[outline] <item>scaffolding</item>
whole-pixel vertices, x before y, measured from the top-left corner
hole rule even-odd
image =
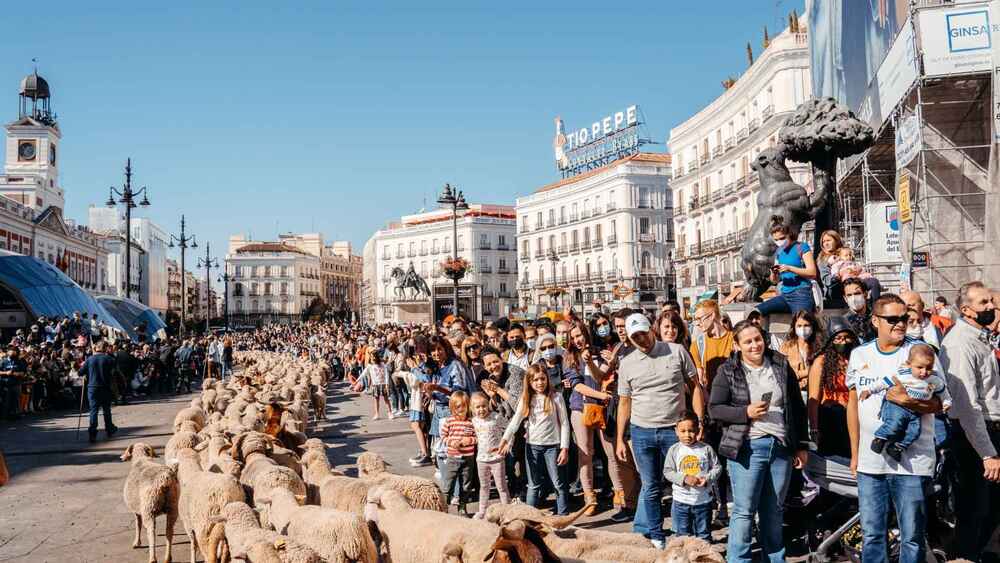
[[[990,171],[992,129],[991,99],[994,86],[992,72],[929,77],[920,75],[903,98],[878,128],[874,145],[843,167],[838,179],[839,202],[843,213],[845,242],[860,252],[866,235],[863,212],[868,203],[899,200],[899,174],[908,174],[912,219],[900,227],[902,264],[873,264],[866,255],[863,260],[887,288],[896,289],[901,283],[900,268],[910,267],[909,285],[927,297],[945,295],[951,300],[958,287],[966,281],[981,280],[991,287],[1000,286],[997,274],[1000,270],[1000,240],[990,234],[1000,219],[1000,178]],[[921,136],[917,156],[905,166],[897,167],[895,149],[896,123],[909,116],[916,116]],[[927,252],[927,267],[910,268],[915,253]],[[910,18],[916,18],[915,7]]]

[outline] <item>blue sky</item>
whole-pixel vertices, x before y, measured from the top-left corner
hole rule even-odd
[[[60,153],[68,216],[85,223],[87,206],[107,200],[107,186],[120,185],[125,158],[132,156],[137,184],[149,186],[153,206],[146,213],[174,233],[184,212],[199,241],[210,240],[221,260],[229,234],[246,232],[258,239],[273,238],[278,231],[322,231],[328,239],[350,239],[359,251],[372,232],[394,217],[418,210],[446,181],[463,188],[469,201],[503,203],[559,178],[552,161],[553,117],[561,114],[568,128],[580,127],[635,102],[641,106],[649,135],[663,143],[671,128],[719,95],[721,79],[744,70],[746,41],[759,53],[763,26],[776,34],[789,10],[803,11],[803,0],[620,3],[608,2],[291,2],[174,0],[160,3],[58,2],[34,4],[0,35],[0,106],[5,123],[16,118],[17,85],[38,57],[40,74],[49,80],[64,137]]]

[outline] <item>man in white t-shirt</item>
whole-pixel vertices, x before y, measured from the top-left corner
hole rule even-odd
[[[848,423],[852,452],[851,469],[857,474],[859,503],[863,541],[862,560],[866,563],[888,562],[886,538],[890,501],[896,512],[900,531],[900,563],[924,562],[926,517],[925,491],[933,474],[935,464],[934,413],[941,411],[940,399],[919,400],[908,396],[904,387],[898,383],[887,391],[873,393],[863,401],[859,401],[859,394],[887,375],[894,374],[907,358],[914,341],[906,337],[908,314],[905,302],[895,294],[884,294],[874,303],[872,321],[878,338],[852,351],[847,370],[847,385],[850,391],[848,410]],[[922,415],[920,436],[903,452],[899,462],[882,453],[875,453],[870,446],[875,432],[881,424],[879,414],[884,400],[898,404]],[[939,363],[935,361],[934,371],[944,373]]]

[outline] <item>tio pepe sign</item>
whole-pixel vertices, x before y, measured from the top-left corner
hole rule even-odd
[[[553,142],[554,154],[558,168],[562,170],[585,164],[592,160],[599,160],[604,153],[621,149],[620,143],[612,143],[608,142],[619,133],[635,127],[639,125],[637,105],[630,105],[623,111],[619,111],[593,122],[590,126],[567,132],[564,123],[560,117],[555,118],[556,132]],[[608,146],[606,152],[602,147],[606,142]],[[585,156],[580,156],[584,152],[589,153]]]

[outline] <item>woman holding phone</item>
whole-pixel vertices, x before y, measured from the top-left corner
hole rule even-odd
[[[734,327],[735,352],[719,369],[712,383],[709,405],[710,418],[722,426],[723,435],[718,451],[720,456],[727,458],[733,498],[727,552],[729,562],[751,562],[751,536],[755,513],[759,518],[759,542],[769,561],[776,563],[786,559],[782,533],[783,506],[793,467],[800,468],[805,464],[807,452],[807,416],[796,375],[786,358],[765,345],[765,334],[760,327],[748,321],[742,321]]]

